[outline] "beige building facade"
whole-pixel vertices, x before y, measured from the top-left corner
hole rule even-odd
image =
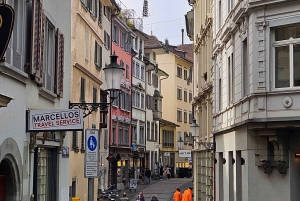
[[[213,174],[214,172],[213,162],[214,154],[214,146],[212,130],[212,64],[211,60],[212,42],[212,0],[204,1],[195,0],[189,2],[193,9],[186,14],[188,35],[194,44],[194,62],[193,85],[194,95],[193,100],[194,114],[194,118],[199,126],[198,135],[194,137],[193,159],[194,189],[194,200],[207,200],[205,201],[213,200],[214,178]]]

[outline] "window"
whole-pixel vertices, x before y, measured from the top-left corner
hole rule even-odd
[[[114,122],[112,129],[112,135],[113,133],[112,140],[112,144],[114,144],[115,146],[116,142],[116,125]]]
[[[245,39],[242,44],[243,45],[242,48],[243,48],[242,51],[242,56],[243,70],[242,68],[243,76],[243,96],[245,96],[249,94],[249,80],[248,76],[249,78],[248,70],[249,72],[248,67],[248,46],[247,39]]]
[[[273,44],[274,48],[275,62],[275,88],[300,87],[300,24],[290,26],[277,28],[274,30],[275,34],[275,41]]]
[[[157,140],[158,138],[158,126],[155,122],[154,124],[154,140]]]
[[[73,131],[72,136],[72,147],[74,151],[74,152],[78,152],[79,151],[78,146],[78,136],[77,131]]]
[[[184,80],[187,80],[187,75],[188,77],[187,72],[187,68],[184,68]]]
[[[110,37],[108,33],[105,31],[104,32],[104,45],[109,51],[110,47],[110,41],[111,43],[110,38]]]
[[[89,60],[89,48],[90,50],[89,43],[89,32],[87,29],[85,32],[85,41],[86,47],[85,45],[86,49],[85,54],[85,59],[88,60]]]
[[[228,71],[229,75],[228,73],[229,87],[228,85],[229,90],[228,94],[229,96],[229,100],[230,102],[234,101],[235,87],[235,73],[234,62],[234,58],[233,54],[234,56],[233,52],[229,58],[228,56],[228,65],[229,69]]]
[[[81,85],[80,96],[80,100],[81,102],[85,102],[85,78],[81,77]]]
[[[147,74],[147,78],[148,84],[151,84],[152,79],[151,74],[152,74],[151,71],[148,71]]]
[[[135,108],[136,104],[136,93],[133,89],[132,94],[132,106],[134,106]]]
[[[184,142],[185,144],[189,143],[189,136],[187,132],[184,132]]]
[[[184,123],[187,123],[187,111],[184,111]]]
[[[98,3],[98,11],[99,9],[98,14],[98,23],[101,24],[102,24],[102,5],[101,0],[99,0]]]
[[[96,103],[97,101],[97,88],[93,87],[93,103]]]
[[[125,74],[127,80],[128,78],[129,80],[129,66],[130,65],[126,64],[126,76]]]
[[[156,54],[157,53],[153,52],[153,60],[156,61]]]
[[[150,140],[151,139],[150,134],[150,123],[151,122],[147,121],[147,140]]]
[[[22,8],[24,8],[26,3],[25,1],[15,0],[9,0],[11,1],[6,1],[14,10],[15,15],[14,19],[14,23],[12,35],[8,44],[6,51],[4,55],[5,59],[6,62],[19,69],[23,71],[24,71],[24,66],[23,62],[24,58],[23,50],[24,42],[22,42],[24,38],[25,34],[22,30],[24,29],[25,25],[24,21],[23,16],[25,9]],[[41,44],[45,41],[40,41]],[[0,2],[4,3],[4,0]],[[39,12],[39,10],[36,11]]]
[[[182,110],[181,109],[177,109],[177,121],[181,122],[182,120]]]
[[[145,77],[144,79],[145,69],[144,65],[141,65],[141,80],[144,81]]]
[[[44,51],[44,55],[43,76],[43,87],[52,92],[54,92],[55,69],[55,27],[49,22],[51,21],[46,20],[45,25],[45,41],[44,46],[45,44]]]
[[[140,92],[136,92],[136,107],[138,107],[139,109],[140,105]]]
[[[97,43],[99,42],[95,41],[95,50],[94,61],[95,65],[98,70],[101,70],[102,66],[102,47]]]
[[[223,79],[219,78],[219,85],[218,83],[219,87],[218,86],[219,90],[218,93],[219,91],[218,97],[219,95],[219,111],[221,111],[222,107],[222,80]]]
[[[218,21],[219,19],[218,28],[221,28],[222,21],[221,23],[222,19],[222,4],[221,0],[219,0],[219,7],[218,5],[219,10],[218,14],[219,18]]]
[[[146,100],[147,109],[153,109],[153,97],[151,95],[147,95]]]
[[[144,134],[145,136],[144,129],[144,125],[140,125],[139,141],[139,144],[144,145],[145,143],[145,137]]]
[[[136,62],[134,61],[132,61],[132,76],[136,77],[135,76],[135,66]]]
[[[182,89],[179,87],[177,87],[177,99],[181,100],[182,98]]]
[[[174,147],[174,131],[164,130],[163,129],[162,136],[162,146],[165,147]]]
[[[145,109],[145,96],[142,92],[141,94],[141,108],[144,109]]]
[[[145,57],[149,59],[150,59],[150,53],[145,53]]]
[[[118,135],[118,145],[122,145],[123,143],[123,125],[121,124],[119,124]]]
[[[153,141],[154,137],[154,122],[151,122],[151,138]]]
[[[156,74],[152,74],[152,83],[154,88],[157,88],[158,86],[158,76]]]
[[[187,90],[185,88],[184,93],[184,101],[187,102]]]
[[[189,91],[189,102],[192,102],[192,93],[193,92]]]
[[[113,31],[113,40],[118,46],[119,42],[119,30],[117,26],[115,24],[113,27],[112,33]]]
[[[110,8],[106,6],[103,7],[104,12],[104,16],[109,20],[110,20]]]
[[[119,103],[120,109],[124,110],[125,108],[125,99],[124,101],[125,97],[125,92],[123,91],[121,91],[119,97]]]
[[[121,38],[122,38],[121,42],[121,46],[125,51],[126,47],[126,42],[125,44],[126,40],[126,34],[123,32],[121,32]]]
[[[134,77],[139,78],[140,78],[140,64],[138,63],[136,63],[136,72],[135,70],[136,76]]]
[[[136,36],[135,41],[135,48],[137,51],[138,47],[138,38]]]
[[[124,145],[129,145],[129,127],[125,127],[124,130]]]
[[[118,107],[119,103],[119,98],[118,98],[114,99],[114,101],[112,103],[112,105]],[[119,96],[119,92],[117,91],[113,91],[112,93],[112,97],[118,97]]]
[[[134,124],[132,126],[132,141],[136,141],[137,139],[137,126],[138,125]]]
[[[92,10],[90,11],[92,14],[94,18],[96,18],[98,13],[98,9],[97,11],[98,7],[98,4],[99,0],[92,0]]]
[[[39,182],[34,182],[33,187],[34,191],[33,192],[39,200],[56,200],[57,192],[57,180],[55,179],[57,175],[57,161],[58,163],[57,156],[58,156],[57,149],[52,148],[48,148],[38,147],[36,149],[35,147],[34,158],[34,176],[33,180]]]
[[[193,120],[192,113],[190,110],[189,115],[189,124],[192,124]]]
[[[182,68],[179,64],[177,67],[177,77],[180,77],[181,79],[182,75]]]

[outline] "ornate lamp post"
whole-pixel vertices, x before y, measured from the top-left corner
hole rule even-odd
[[[110,56],[111,58],[111,62],[107,67],[103,69],[105,76],[107,87],[106,91],[110,93],[110,100],[109,102],[89,103],[84,102],[84,101],[80,103],[69,103],[69,107],[70,109],[75,108],[79,108],[83,109],[84,115],[83,113],[83,117],[86,117],[94,111],[100,108],[100,111],[107,111],[109,106],[119,95],[121,78],[122,78],[123,72],[125,69],[120,66],[117,62],[117,60],[118,56],[114,53]]]
[[[183,142],[181,135],[178,141],[177,140],[178,145],[178,149],[181,150],[183,149],[184,141]]]

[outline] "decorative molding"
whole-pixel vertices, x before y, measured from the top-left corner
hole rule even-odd
[[[102,81],[95,76],[89,71],[78,63],[75,63],[73,66],[77,68],[77,69],[81,71],[94,81],[100,85],[104,84],[103,83]]]
[[[265,174],[271,174],[273,170],[274,167],[271,166],[271,162],[267,160],[262,160],[261,162],[260,160],[261,166],[263,169]]]
[[[277,160],[279,161],[274,161],[275,164],[277,168],[279,173],[282,174],[287,174],[287,170],[288,168],[285,161]]]

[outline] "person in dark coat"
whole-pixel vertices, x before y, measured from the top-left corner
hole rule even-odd
[[[146,183],[145,181],[146,184],[150,184],[151,170],[148,168],[147,167],[145,171]]]
[[[163,176],[164,170],[162,165],[160,165],[160,180],[163,180]]]
[[[151,199],[151,201],[159,201],[157,197],[158,196],[154,194]]]

